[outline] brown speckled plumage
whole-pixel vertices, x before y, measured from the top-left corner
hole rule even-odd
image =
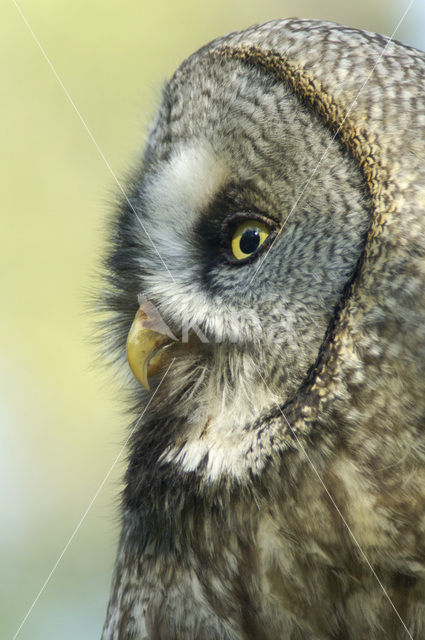
[[[210,339],[209,348],[175,351],[176,359],[132,438],[123,504],[123,528],[103,640],[395,640],[425,636],[425,54],[380,36],[324,22],[293,19],[269,23],[220,38],[187,59],[171,79],[149,137],[142,167],[135,172],[129,197],[174,277],[172,282],[125,202],[118,215],[107,260],[109,283],[105,301],[114,314],[116,348],[121,354],[140,291],[156,304],[171,327],[177,328],[177,309],[187,307]],[[214,234],[223,209],[236,210],[243,205],[283,221],[291,214],[256,276],[257,261],[234,269],[215,255]],[[287,314],[292,323],[271,339],[251,334],[257,318],[266,337],[269,319]],[[135,424],[148,399],[134,383]]]

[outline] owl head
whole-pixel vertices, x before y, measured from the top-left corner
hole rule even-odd
[[[236,460],[243,461],[251,439],[244,440],[261,414],[294,398],[315,367],[324,341],[359,264],[370,220],[370,196],[361,171],[350,153],[321,117],[300,100],[290,86],[269,69],[215,48],[208,48],[186,61],[166,86],[157,117],[152,125],[141,165],[134,173],[128,198],[123,201],[113,232],[114,244],[107,260],[112,287],[107,304],[115,310],[119,353],[124,354],[127,335],[142,298],[166,329],[153,328],[165,337],[140,352],[136,325],[133,362],[149,375],[153,390],[171,365],[152,402],[174,420],[171,441],[176,440],[167,457],[178,456],[187,469],[196,469],[209,453],[211,475],[237,468]],[[146,358],[160,345],[166,345],[158,366],[146,368]],[[145,401],[144,390],[135,382],[134,394]]]
[[[187,471],[206,470],[207,477],[218,477],[222,473],[240,476],[248,470],[261,471],[277,441],[269,429],[266,453],[258,455],[259,434],[276,413],[276,407],[286,407],[289,422],[295,430],[307,432],[335,411],[353,411],[352,393],[357,394],[359,406],[370,406],[369,385],[360,387],[370,364],[373,381],[393,366],[380,363],[387,342],[393,344],[394,325],[406,322],[402,286],[395,306],[386,292],[393,286],[392,275],[407,263],[399,239],[408,235],[407,224],[386,238],[389,216],[403,201],[406,185],[387,156],[392,132],[390,106],[378,110],[376,84],[366,78],[367,65],[357,78],[348,75],[343,46],[344,31],[320,22],[320,27],[331,34],[343,53],[337,59],[314,23],[310,33],[312,49],[306,53],[297,34],[307,27],[306,21],[288,21],[283,42],[281,21],[216,40],[186,60],[167,84],[139,166],[134,171],[113,226],[111,247],[106,261],[108,285],[105,301],[113,316],[106,329],[119,358],[124,357],[126,341],[130,364],[141,382],[151,389],[150,407],[137,430],[154,438],[156,457],[180,465]],[[130,384],[137,411],[149,400],[136,379]],[[349,41],[357,45],[368,36],[353,30]],[[406,138],[409,125],[410,112],[406,110]],[[390,252],[395,242],[399,252]]]

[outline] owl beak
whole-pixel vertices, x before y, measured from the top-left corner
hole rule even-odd
[[[156,375],[166,365],[166,352],[173,342],[169,336],[159,333],[149,328],[150,320],[146,313],[140,307],[135,316],[128,335],[126,349],[127,359],[132,372],[136,378],[146,390],[150,391],[149,381],[149,377]]]

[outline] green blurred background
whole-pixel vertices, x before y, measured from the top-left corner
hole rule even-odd
[[[98,638],[104,618],[118,532],[118,498],[123,461],[115,466],[17,636],[16,632],[118,454],[126,435],[126,419],[119,399],[121,384],[112,370],[108,372],[95,363],[96,350],[90,343],[94,321],[86,306],[91,294],[99,285],[96,272],[104,244],[106,220],[117,185],[52,72],[12,0],[3,0],[0,11],[1,146],[0,191],[2,221],[1,247],[0,482],[1,489],[0,572],[0,637],[37,640]],[[349,4],[334,0],[234,0],[211,2],[196,0],[153,2],[126,0],[120,3],[97,0],[21,0],[20,7],[116,175],[121,179],[142,147],[162,83],[188,54],[218,35],[273,18],[294,16],[324,18],[391,35],[410,0],[358,0]],[[425,49],[425,2],[416,0],[394,37]]]

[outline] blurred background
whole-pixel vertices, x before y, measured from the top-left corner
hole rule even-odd
[[[3,0],[0,11],[0,115],[1,141],[0,194],[2,222],[0,262],[0,356],[0,516],[0,635],[1,639],[62,640],[99,638],[105,613],[118,533],[118,498],[124,463],[121,459],[112,470],[23,625],[20,626],[115,460],[126,437],[126,419],[120,401],[120,384],[115,373],[96,364],[96,350],[90,342],[93,332],[93,314],[87,311],[90,294],[100,286],[96,274],[105,241],[107,219],[117,185],[28,29],[13,0]],[[160,2],[125,0],[119,3],[102,0],[19,0],[20,8],[111,167],[120,180],[140,153],[163,83],[185,57],[215,36],[274,18],[295,16],[327,19],[391,35],[411,0],[358,0],[349,4],[334,0],[167,0]],[[419,48],[425,49],[425,2],[415,0],[394,37]]]

